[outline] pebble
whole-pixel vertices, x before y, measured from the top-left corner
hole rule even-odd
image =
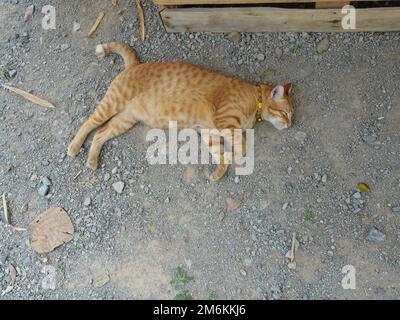
[[[50,186],[52,185],[51,180],[47,177],[42,177],[41,179],[41,183],[45,185]]]
[[[118,167],[114,167],[111,172],[112,174],[116,174],[118,170]]]
[[[47,195],[49,191],[49,185],[43,184],[42,183],[38,189],[38,194],[43,197]]]
[[[17,72],[17,70],[13,69],[8,72],[8,73],[11,78],[14,78],[16,76]]]
[[[240,179],[237,175],[234,179],[234,183],[238,184],[240,181]]]
[[[43,160],[42,163],[43,166],[47,166],[51,163],[47,160]]]
[[[353,197],[356,199],[360,199],[361,197],[361,193],[359,192],[357,192],[353,194]]]
[[[305,140],[307,135],[306,133],[301,131],[297,131],[295,134],[294,138],[299,142],[302,143],[304,143]]]
[[[62,51],[66,50],[70,48],[70,45],[68,44],[62,44],[60,47],[61,51]]]
[[[280,59],[281,58],[283,54],[283,50],[280,48],[276,48],[274,51],[274,56],[278,59]]]
[[[84,199],[84,203],[83,201],[84,206],[88,207],[89,205],[90,207],[91,202],[91,198],[90,197],[87,197]]]
[[[239,32],[231,32],[226,35],[226,39],[227,39],[233,42],[239,42],[241,38],[241,36]]]
[[[76,22],[74,22],[73,25],[73,32],[76,32],[80,30],[80,24]]]
[[[373,227],[372,228],[369,232],[367,238],[369,241],[376,242],[380,242],[384,241],[386,237],[384,233],[378,230],[377,228]]]
[[[330,45],[329,40],[326,38],[322,39],[318,44],[317,47],[317,51],[320,55],[321,54],[328,50],[328,49]]]
[[[168,196],[165,200],[165,203],[169,203],[170,202],[170,198]]]
[[[260,53],[256,55],[256,59],[259,61],[264,61],[265,59],[265,55]]]
[[[326,183],[327,181],[327,176],[328,175],[324,174],[321,179],[322,183]]]
[[[7,256],[5,255],[0,255],[0,265],[4,265],[7,259]]]
[[[125,185],[124,182],[120,181],[117,181],[119,182],[114,182],[116,183],[112,184],[113,189],[118,193],[121,194],[123,190]]]
[[[377,138],[376,136],[372,134],[367,134],[369,135],[364,135],[363,137],[363,141],[369,144],[371,144],[375,142],[376,142]]]
[[[244,269],[240,269],[240,273],[244,276],[248,275],[247,274],[247,273]]]
[[[400,206],[398,207],[393,207],[392,210],[393,213],[400,213]]]
[[[103,177],[103,179],[105,182],[109,180],[111,177],[112,176],[108,173],[105,173]]]

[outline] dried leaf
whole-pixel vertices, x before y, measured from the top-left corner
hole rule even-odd
[[[93,280],[93,283],[92,283],[95,288],[99,288],[103,286],[109,282],[110,280],[110,278],[108,274],[103,274]]]
[[[34,103],[44,107],[55,108],[55,106],[49,102],[34,95],[22,90],[18,88],[5,85],[1,85],[5,88],[17,94]]]
[[[357,184],[357,188],[358,188],[360,192],[370,192],[370,190],[369,186],[365,183],[359,183]]]
[[[116,6],[117,5],[118,5],[119,0],[112,0],[112,5]]]
[[[45,253],[50,252],[59,246],[72,240],[73,238],[74,229],[68,214],[61,208],[55,207],[47,210],[39,215],[35,220],[31,222],[30,226],[32,230],[32,238],[31,245],[34,250],[39,253]]]
[[[138,17],[140,24],[140,38],[143,42],[145,38],[145,26],[144,13],[142,5],[141,0],[136,0],[136,2],[138,13]]]
[[[28,6],[25,12],[24,19],[25,23],[26,22],[32,18],[34,13],[35,8],[34,5],[29,5],[31,6]]]
[[[9,271],[11,280],[11,284],[9,285],[13,286],[14,286],[14,285],[16,281],[16,277],[17,273],[15,267],[11,264],[9,264]]]
[[[226,198],[227,205],[227,209],[228,213],[230,213],[234,211],[241,205],[241,201],[240,200],[228,197],[229,198]]]
[[[98,16],[95,22],[90,30],[87,35],[88,37],[92,37],[95,33],[104,17],[106,13],[105,11],[101,11]]]

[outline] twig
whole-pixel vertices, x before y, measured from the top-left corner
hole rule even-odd
[[[81,170],[74,176],[73,180],[77,180],[75,179],[79,177],[79,176],[82,172],[82,170]]]
[[[5,220],[6,224],[12,228],[17,231],[26,231],[27,229],[14,226],[10,223],[9,219],[8,208],[6,196],[7,194],[4,192],[2,196],[3,208]]]
[[[140,38],[143,42],[145,38],[145,25],[144,14],[142,5],[141,0],[136,0],[136,2],[138,13],[138,17],[140,24]]]
[[[4,213],[5,221],[8,226],[9,224],[8,209],[6,197],[7,194],[4,192],[2,196],[3,209]]]
[[[101,11],[98,16],[95,22],[90,30],[87,35],[88,37],[92,37],[98,28],[106,13],[105,11]]]
[[[55,106],[51,103],[34,95],[27,92],[18,88],[5,85],[1,85],[5,88],[17,94],[34,103],[44,107],[55,108]]]

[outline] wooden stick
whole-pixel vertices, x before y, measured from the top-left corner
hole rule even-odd
[[[140,24],[140,38],[143,42],[145,38],[145,25],[144,14],[142,5],[141,0],[136,0],[136,2],[138,13],[138,17]]]
[[[6,224],[9,225],[8,206],[7,205],[6,195],[7,195],[5,191],[2,196],[3,210]]]
[[[94,35],[98,28],[106,13],[105,11],[101,11],[98,16],[95,22],[90,30],[87,35],[88,37],[92,37]]]
[[[32,102],[36,104],[44,107],[55,108],[55,106],[51,103],[34,95],[27,92],[18,88],[5,85],[1,85],[5,88],[19,95]]]

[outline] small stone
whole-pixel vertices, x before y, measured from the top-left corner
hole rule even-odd
[[[353,210],[353,213],[356,214],[360,212],[361,210],[361,208],[357,208]]]
[[[16,76],[17,72],[17,70],[13,69],[8,72],[8,73],[11,78],[14,78]]]
[[[112,174],[116,174],[118,170],[118,167],[114,167],[111,172]]]
[[[322,183],[326,183],[327,181],[327,176],[328,175],[324,174],[321,179]]]
[[[123,190],[125,185],[124,182],[120,181],[117,181],[119,182],[114,182],[116,183],[112,184],[113,189],[118,193],[121,194]]]
[[[250,267],[252,263],[252,259],[248,258],[245,258],[244,261],[245,266],[249,267],[249,265]]]
[[[367,238],[369,241],[376,242],[380,242],[384,241],[386,237],[385,234],[374,227],[372,227],[372,228],[369,232]]]
[[[93,287],[98,288],[102,287],[107,284],[110,280],[110,278],[108,274],[104,274],[94,279],[92,283]]]
[[[46,274],[46,275],[42,280],[41,285],[44,290],[55,290],[56,288],[56,272],[54,267],[50,265],[45,265],[42,269],[42,273]]]
[[[304,143],[305,140],[307,135],[306,133],[301,131],[297,131],[295,134],[294,138],[299,142],[302,143]]]
[[[49,189],[50,189],[48,185],[44,184],[41,184],[38,190],[38,194],[43,197],[47,195],[49,191]]]
[[[170,198],[168,196],[165,200],[165,203],[170,203]]]
[[[393,207],[392,210],[393,213],[400,213],[400,206],[398,207]]]
[[[293,262],[289,262],[288,264],[288,268],[292,270],[296,269],[296,263],[294,260]]]
[[[70,48],[70,45],[68,44],[62,44],[60,47],[61,51],[62,51],[66,50]]]
[[[41,183],[48,186],[51,186],[52,184],[49,178],[47,177],[42,177],[41,179]]]
[[[240,182],[240,178],[237,176],[235,176],[234,181],[234,183],[238,184]]]
[[[360,199],[361,197],[361,193],[359,192],[357,192],[353,194],[353,197],[356,199]]]
[[[76,22],[74,22],[73,25],[73,32],[76,32],[80,30],[80,24]]]
[[[371,144],[375,142],[376,142],[377,138],[376,136],[372,134],[367,134],[369,135],[364,135],[363,137],[363,141],[369,144]]]
[[[108,173],[105,173],[103,177],[103,179],[105,182],[109,180],[111,177],[112,176]]]
[[[329,40],[326,38],[322,39],[318,44],[317,47],[317,51],[320,55],[321,54],[328,50],[330,45]]]
[[[231,32],[227,34],[225,38],[233,42],[239,42],[241,38],[241,34],[238,32]]]
[[[0,265],[4,265],[6,263],[7,257],[8,256],[4,255],[0,254]]]
[[[280,59],[281,58],[283,54],[283,50],[280,48],[276,48],[274,51],[274,56],[278,59]]]
[[[247,274],[247,273],[244,269],[240,269],[240,273],[244,276],[248,275]]]
[[[256,59],[259,61],[264,61],[265,57],[265,55],[261,53],[260,53],[256,55]]]
[[[286,203],[284,203],[283,207],[282,205],[282,210],[286,210],[289,204],[287,201]]]
[[[90,197],[87,197],[84,199],[84,203],[83,201],[84,206],[88,207],[89,205],[90,207],[91,202],[91,198]]]
[[[47,166],[51,163],[47,160],[43,160],[42,163],[43,166]]]

